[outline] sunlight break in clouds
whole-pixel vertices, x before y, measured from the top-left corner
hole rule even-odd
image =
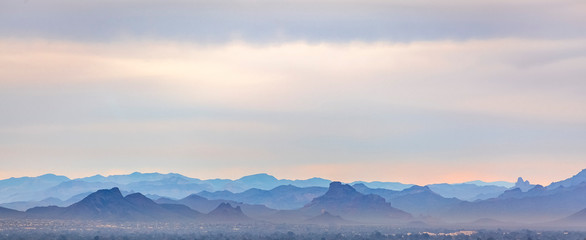
[[[514,38],[460,41],[422,41],[407,43],[374,42],[314,43],[298,41],[269,44],[258,44],[236,41],[223,44],[202,44],[177,41],[126,40],[109,43],[37,40],[12,38],[0,41],[0,109],[6,116],[1,121],[0,152],[2,159],[14,159],[11,173],[1,172],[6,177],[15,172],[55,172],[75,176],[83,176],[112,169],[134,171],[137,162],[164,172],[182,170],[184,174],[200,178],[211,171],[214,177],[236,177],[256,172],[270,172],[282,177],[314,176],[401,181],[421,184],[439,181],[463,181],[474,176],[492,176],[500,180],[513,180],[517,173],[531,173],[535,181],[545,183],[583,167],[586,111],[583,107],[585,86],[586,42],[582,40],[538,40]],[[545,167],[549,162],[563,160],[569,164],[563,169]],[[490,174],[483,174],[486,166],[490,166]],[[357,170],[354,176],[343,169]],[[466,169],[444,166],[459,166],[463,162]],[[420,178],[420,172],[425,172],[428,178]],[[532,164],[530,159],[544,159]],[[39,169],[29,169],[32,163]]]

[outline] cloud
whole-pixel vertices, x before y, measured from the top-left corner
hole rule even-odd
[[[498,176],[514,179],[517,173],[532,168],[546,183],[553,175],[542,174],[552,163],[561,159],[570,159],[568,164],[555,170],[561,176],[580,167],[584,151],[586,113],[584,109],[585,42],[581,39],[538,40],[513,38],[463,41],[379,42],[315,43],[300,41],[265,44],[236,41],[223,44],[205,44],[180,41],[133,39],[108,43],[64,41],[22,38],[0,39],[0,133],[0,158],[9,161],[14,172],[36,171],[31,165],[37,166],[38,174],[48,170],[73,176],[98,173],[93,171],[157,169],[164,172],[182,172],[195,177],[238,177],[247,173],[267,172],[286,177],[313,175],[335,178],[372,178],[423,183],[435,181],[461,181],[474,176],[489,176],[505,168],[511,170]],[[420,171],[426,172],[429,178],[422,180],[411,178]],[[453,175],[467,170],[471,175]],[[467,168],[449,169],[457,165]]]
[[[574,0],[553,1],[538,0],[507,1],[503,0],[483,2],[462,0],[432,1],[426,0],[404,1],[399,0],[385,1],[376,0],[312,1],[269,0],[253,1],[240,0],[236,1],[186,1],[182,0],[160,1],[151,0],[141,1],[81,1],[61,0],[49,1],[4,1],[0,8],[0,37],[39,37],[65,40],[102,41],[108,42],[131,37],[193,41],[206,43],[229,42],[235,39],[261,43],[299,41],[317,42],[386,41],[404,42],[448,39],[457,40],[501,38],[544,38],[548,39],[581,38],[586,32],[584,12],[586,8],[585,2]]]
[[[369,109],[381,109],[389,106],[444,111],[449,111],[564,122],[586,122],[586,113],[581,106],[584,96],[580,93],[586,87],[581,78],[585,73],[586,50],[584,40],[543,40],[501,39],[496,40],[453,42],[449,41],[402,44],[380,42],[372,43],[355,42],[344,44],[315,44],[296,42],[262,46],[239,42],[212,46],[187,43],[132,41],[112,44],[6,40],[0,43],[3,53],[0,59],[3,67],[1,84],[5,90],[5,108],[11,108],[23,97],[25,103],[33,97],[41,99],[46,96],[59,103],[53,111],[82,104],[104,106],[109,109],[144,104],[146,108],[151,105],[166,105],[243,110],[305,112],[332,112],[365,106]],[[65,102],[75,96],[80,102]],[[522,58],[529,55],[536,56],[530,59]]]

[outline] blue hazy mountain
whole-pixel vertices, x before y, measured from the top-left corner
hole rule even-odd
[[[364,183],[356,183],[358,184],[353,184],[352,187],[357,191],[363,194],[374,194],[378,195],[382,197],[386,200],[388,201],[401,192],[402,191],[398,191],[381,188],[371,188],[367,187]]]
[[[256,174],[243,177],[234,181],[231,186],[232,189],[224,189],[233,192],[241,192],[253,188],[264,190],[269,190],[277,187],[283,185],[291,185],[301,187],[315,186],[320,187],[327,187],[331,181],[326,179],[318,178],[312,178],[304,180],[298,180],[278,179],[272,176],[265,173]]]
[[[61,199],[68,199],[72,197],[83,193],[94,192],[101,189],[107,189],[117,187],[117,183],[111,182],[88,182],[80,180],[72,180],[64,182],[40,192],[38,192],[38,196],[42,196],[44,198],[53,197]]]
[[[15,218],[21,218],[25,216],[25,213],[23,212],[12,209],[1,207],[0,208],[0,219]]]
[[[299,208],[310,202],[316,197],[323,195],[329,189],[318,187],[300,188],[290,185],[286,185],[270,190],[251,189],[241,193],[233,193],[228,191],[208,192],[201,192],[197,194],[208,199],[217,199],[230,200],[252,204],[262,204],[274,209],[294,209]],[[427,187],[420,187],[416,186],[400,191],[396,191],[379,188],[368,188],[365,184],[361,183],[352,185],[357,191],[363,194],[375,194],[380,196],[393,203],[394,207],[416,214],[431,214],[458,204],[461,200],[453,198],[445,198],[433,192]]]
[[[201,181],[194,181],[191,179],[182,177],[172,176],[172,177],[156,180],[151,181],[147,181],[133,182],[126,185],[122,185],[123,188],[133,191],[138,192],[155,195],[170,197],[175,198],[179,198],[184,197],[190,193],[202,191],[211,189],[211,186],[209,184],[201,183]]]
[[[487,182],[479,180],[474,180],[476,181],[472,181],[464,182],[464,184],[473,184],[479,186],[499,186],[501,187],[510,188],[512,187],[516,184],[512,182],[503,181],[499,181]]]
[[[158,220],[163,219],[176,219],[178,215],[188,219],[192,219],[200,217],[203,214],[184,205],[176,204],[158,204],[153,201],[140,193],[135,193],[127,195],[123,198],[133,205],[137,209],[142,213],[148,216]]]
[[[28,200],[41,200],[44,198],[37,198],[36,194],[38,191],[42,191],[66,181],[69,181],[70,179],[64,176],[59,176],[52,174],[46,174],[36,177],[28,177],[12,178],[0,180],[0,203],[19,201]]]
[[[243,212],[248,216],[259,219],[273,214],[277,212],[277,210],[269,208],[263,205],[255,204],[247,204],[245,203],[222,199],[216,199],[210,200],[204,197],[194,194],[192,194],[182,199],[176,200],[168,198],[160,198],[156,200],[157,203],[162,204],[179,204],[187,206],[197,211],[204,213],[209,213],[220,205],[224,203],[228,203],[234,206],[240,207]]]
[[[291,185],[282,185],[269,190],[264,190],[253,188],[240,193],[233,193],[229,191],[222,191],[212,192],[204,191],[197,194],[208,199],[219,199],[230,200],[252,204],[261,204],[271,208],[280,210],[301,208],[315,198],[324,194],[329,189],[322,187],[298,187]]]
[[[318,215],[318,216],[307,219],[304,223],[314,224],[323,225],[332,225],[349,224],[352,222],[348,221],[337,215],[333,215],[327,211],[324,210],[322,214]]]
[[[35,207],[23,212],[5,208],[0,208],[0,218],[57,219],[80,220],[97,220],[110,222],[131,221],[164,221],[168,222],[179,221],[194,221],[206,223],[237,223],[256,221],[243,212],[243,208],[248,207],[250,211],[258,213],[262,211],[269,211],[258,215],[260,216],[274,214],[276,210],[269,209],[261,205],[250,205],[239,203],[232,204],[227,202],[221,202],[213,207],[209,213],[204,214],[178,202],[182,202],[194,204],[199,206],[206,202],[215,200],[207,200],[196,195],[192,195],[182,200],[177,200],[163,199],[157,202],[150,199],[140,193],[134,193],[123,196],[121,191],[117,188],[110,189],[102,189],[90,194],[82,200],[67,207],[48,206],[46,207]]]
[[[416,215],[437,216],[462,202],[463,201],[456,198],[446,198],[436,193],[426,186],[414,186],[400,191],[396,191],[385,189],[374,189],[366,187],[364,184],[355,184],[353,187],[359,192],[366,194],[375,194],[385,198],[386,201],[391,202],[394,207]]]
[[[536,186],[537,185],[532,184],[527,180],[525,180],[521,177],[519,177],[517,181],[513,187],[513,189],[517,188],[524,192],[528,191]]]
[[[386,202],[384,198],[375,194],[363,194],[358,192],[352,186],[338,182],[332,182],[329,187],[328,191],[323,195],[314,199],[308,204],[302,208],[296,211],[303,213],[303,215],[315,217],[323,213],[323,211],[327,211],[334,215],[338,215],[345,219],[362,222],[393,222],[409,220],[412,216],[408,213],[391,206],[391,203]]]
[[[586,228],[586,208],[563,218],[557,220],[544,223],[538,225],[550,228],[555,227],[566,229],[577,229],[582,230]]]
[[[1,204],[0,203],[0,207],[3,207],[16,210],[23,211],[35,207],[56,206],[64,206],[63,201],[57,198],[49,197],[51,198],[47,198],[40,201],[20,201]]]
[[[497,198],[473,202],[463,202],[449,211],[443,216],[449,219],[462,220],[471,220],[481,218],[490,218],[502,221],[533,222],[543,222],[561,218],[577,212],[586,207],[586,182],[569,187],[560,187],[553,189],[549,189],[542,186],[538,185],[526,192],[523,192],[518,188],[507,191]]]
[[[136,182],[144,182],[148,181],[149,182],[161,180],[169,178],[179,178],[188,179],[194,182],[201,182],[201,180],[193,178],[189,178],[184,176],[180,174],[174,173],[163,174],[159,173],[145,173],[135,172],[130,174],[124,175],[112,175],[105,177],[101,175],[96,175],[89,177],[77,179],[82,181],[91,182],[114,182],[123,185]]]
[[[0,203],[23,202],[38,202],[48,198],[67,199],[83,193],[90,193],[100,189],[118,187],[128,192],[138,192],[151,196],[162,196],[179,199],[187,196],[195,192],[214,193],[206,196],[213,198],[232,199],[238,201],[243,201],[266,204],[272,207],[284,209],[290,209],[298,207],[310,201],[314,194],[299,198],[299,194],[293,200],[281,201],[271,201],[266,198],[252,199],[255,197],[243,195],[215,197],[217,191],[228,191],[232,193],[241,193],[253,188],[268,191],[284,185],[290,185],[301,188],[312,187],[321,187],[325,190],[331,181],[323,178],[312,178],[304,180],[298,180],[278,179],[265,173],[246,176],[236,180],[224,179],[215,179],[203,180],[188,177],[174,173],[163,174],[157,173],[142,173],[137,172],[127,175],[117,175],[105,176],[99,175],[71,180],[65,177],[50,174],[32,178],[23,178],[2,180],[0,186]],[[401,190],[414,185],[392,182],[366,182],[358,181],[372,188],[388,188],[394,190]],[[486,190],[485,196],[494,196],[493,191],[489,191],[490,187],[480,188]],[[440,195],[453,196],[438,190]],[[469,189],[463,189],[464,194],[469,193]],[[258,194],[268,194],[259,192]]]
[[[397,182],[385,182],[375,181],[371,182],[359,181],[355,181],[349,184],[353,186],[357,184],[363,184],[368,187],[370,188],[377,189],[386,189],[398,191],[414,186],[413,184],[405,184]]]
[[[565,187],[569,187],[582,184],[582,183],[586,182],[586,169],[583,169],[582,171],[575,175],[567,179],[558,182],[554,182],[547,186],[548,189],[554,189],[562,186]]]
[[[508,188],[502,186],[490,185],[479,185],[466,183],[456,184],[449,184],[443,183],[441,184],[432,184],[427,186],[436,193],[444,197],[449,198],[457,198],[462,200],[473,201],[481,199],[486,199],[493,198],[498,196],[508,189]]]
[[[586,226],[586,208],[581,210],[580,211],[562,219],[561,220],[562,223],[565,223],[565,225],[571,225],[569,224],[576,225]]]
[[[177,220],[194,219],[202,214],[192,209],[170,206],[166,207],[156,203],[139,193],[130,194],[124,197],[118,188],[99,190],[89,195],[82,200],[67,207],[59,207],[53,206],[32,208],[26,211],[27,217],[34,218],[59,219],[74,219],[116,221],[153,221],[166,220],[173,221]]]
[[[524,191],[520,188],[514,188],[506,191],[502,194],[498,196],[498,199],[508,199],[513,198],[520,199],[522,198],[537,197],[549,194],[551,192],[548,192],[546,188],[540,185],[534,185],[531,189]]]
[[[2,207],[19,210],[24,210],[32,207],[56,205],[44,211],[56,213],[100,189],[110,189],[117,186],[125,193],[139,192],[155,200],[162,196],[173,199],[182,199],[197,191],[206,197],[206,201],[210,202],[204,212],[210,212],[222,202],[228,202],[234,206],[240,206],[244,214],[254,218],[262,218],[273,213],[278,209],[294,209],[301,208],[330,189],[321,186],[331,183],[328,179],[314,178],[303,180],[278,179],[267,174],[257,174],[243,177],[237,180],[221,179],[202,180],[177,174],[141,173],[136,172],[128,175],[96,176],[71,180],[66,177],[49,174],[36,177],[13,178],[0,181],[0,199],[4,199]],[[360,194],[375,194],[380,196],[394,207],[418,216],[422,215],[457,220],[470,221],[481,218],[489,218],[501,221],[539,221],[565,217],[577,212],[586,207],[579,201],[586,200],[582,191],[586,178],[586,169],[574,176],[546,187],[531,184],[520,177],[512,189],[487,183],[467,184],[433,184],[424,188],[407,184],[373,182],[353,185]],[[377,185],[398,188],[412,186],[402,190],[368,187]],[[322,211],[318,211],[306,216],[303,212],[304,219],[318,216]],[[473,202],[464,202],[449,196],[471,200],[480,199]],[[308,187],[300,186],[319,185]],[[330,213],[338,215],[335,211]]]
[[[118,188],[102,189],[89,194],[78,194],[75,198],[86,197],[66,207],[53,206],[33,207],[24,212],[0,207],[0,218],[24,218],[99,220],[108,221],[187,221],[220,222],[244,222],[254,220],[293,223],[306,223],[341,224],[338,217],[351,223],[404,224],[411,222],[426,224],[440,223],[444,220],[455,222],[466,222],[474,226],[489,226],[485,219],[496,224],[490,226],[510,226],[520,223],[534,223],[551,222],[557,219],[580,226],[586,226],[581,219],[586,217],[586,182],[565,187],[561,185],[554,189],[537,185],[527,191],[516,188],[508,190],[496,198],[471,202],[441,196],[427,186],[414,186],[400,191],[378,188],[370,188],[363,184],[356,184],[352,186],[338,182],[332,182],[323,194],[314,198],[301,208],[290,210],[275,210],[260,204],[249,204],[238,201],[219,199],[209,199],[193,194],[178,200],[162,197],[155,202],[141,193],[131,193],[126,195]],[[305,191],[309,189],[287,185],[268,190],[254,189],[240,193],[218,192],[227,196],[238,196],[254,199],[271,199],[282,200],[296,196],[295,191]],[[61,201],[58,199],[45,199],[44,204]],[[418,217],[413,218],[411,213]]]
[[[463,202],[462,200],[455,198],[446,198],[436,193],[427,186],[414,186],[400,192],[388,199],[394,206],[398,208],[419,216],[431,216],[438,217],[442,215],[446,210]]]
[[[231,223],[243,223],[255,221],[253,219],[244,214],[240,206],[232,207],[230,203],[222,203],[213,210],[207,214],[203,217],[202,221],[214,223],[216,222]]]

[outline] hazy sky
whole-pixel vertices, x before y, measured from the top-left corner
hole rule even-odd
[[[513,180],[520,176],[541,184],[566,178],[586,167],[586,2],[582,0],[541,1],[395,0],[285,1],[281,0],[123,1],[96,0],[76,1],[6,0],[0,4],[0,178],[34,176],[49,172],[74,177],[142,171],[175,172],[198,178],[235,178],[263,171],[281,178],[307,178],[316,176],[345,181],[360,180],[398,181],[419,184],[446,182]]]

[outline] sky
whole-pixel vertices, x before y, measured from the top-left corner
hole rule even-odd
[[[262,0],[130,0],[126,1],[110,0],[7,0],[0,4],[0,178],[31,176],[52,173],[74,177],[142,172],[174,172],[197,178],[235,178],[256,173],[268,173],[279,178],[300,179],[319,177],[344,181],[392,181],[416,184],[475,181],[514,181],[520,176],[534,183],[546,184],[570,177],[586,167],[586,2],[579,0],[505,0],[483,1],[455,0],[320,0],[316,1]]]

